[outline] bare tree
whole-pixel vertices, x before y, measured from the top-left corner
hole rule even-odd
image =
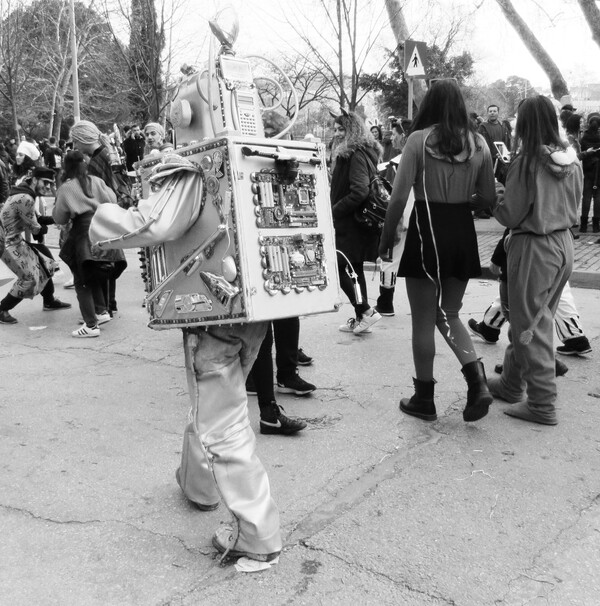
[[[26,51],[28,44],[26,37],[22,35],[21,23],[24,11],[22,0],[1,0],[0,5],[0,94],[9,105],[12,119],[12,129],[17,139],[19,135],[19,113],[18,108],[24,97],[23,93],[27,85],[27,77],[32,65],[32,57]]]
[[[306,67],[319,75],[323,82],[328,84],[334,95],[330,95],[340,107],[347,107],[351,110],[356,109],[368,91],[361,90],[360,83],[367,58],[378,42],[380,34],[387,25],[382,11],[374,13],[372,3],[359,0],[319,0],[315,4],[320,11],[307,21],[303,14],[301,19],[293,20],[290,14],[286,15],[287,22],[306,47],[304,54],[307,62]],[[384,63],[379,70],[386,68]]]
[[[569,93],[567,84],[558,67],[534,34],[522,17],[518,14],[510,0],[496,0],[506,18],[515,30],[533,57],[548,76],[553,95],[557,100]]]
[[[586,20],[590,28],[594,40],[600,47],[600,11],[595,0],[578,0],[580,6]]]

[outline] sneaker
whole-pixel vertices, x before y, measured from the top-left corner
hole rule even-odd
[[[98,325],[103,324],[109,322],[112,318],[109,313],[110,312],[104,312],[104,313],[96,315],[97,323]],[[80,318],[78,322],[81,325],[85,324],[84,318]]]
[[[312,365],[313,361],[313,358],[309,356],[304,353],[303,349],[299,348],[298,350],[297,357],[297,361],[298,365],[303,366],[308,366]]]
[[[278,418],[273,422],[260,419],[260,433],[270,435],[291,435],[296,433],[301,430],[306,428],[307,424],[304,420],[287,416],[283,414],[283,408],[274,403],[272,404],[277,408]]]
[[[359,322],[355,327],[353,331],[354,334],[360,334],[367,331],[377,322],[381,320],[381,316],[375,309],[371,308],[371,309],[367,311]]]
[[[257,390],[252,375],[248,375],[245,385],[247,395],[256,396],[257,394]]]
[[[5,324],[14,324],[18,322],[18,320],[12,316],[10,315],[8,311],[0,311],[0,323]]]
[[[227,552],[227,555],[233,558],[245,557],[262,562],[269,562],[280,556],[280,551],[267,554],[258,554],[230,549],[228,549],[234,545],[234,533],[230,524],[222,524],[216,531],[212,538],[212,544],[221,554]]]
[[[349,318],[347,322],[339,327],[339,331],[344,332],[350,333],[354,333],[354,329],[358,326],[359,322],[356,318]],[[370,333],[373,331],[369,328],[362,333]]]
[[[80,328],[72,332],[72,336],[78,338],[89,338],[98,337],[100,334],[100,329],[96,326],[91,328],[85,325]]]
[[[472,334],[479,337],[486,343],[491,344],[495,344],[499,338],[500,330],[488,326],[483,322],[477,322],[473,319],[468,319],[468,326]]]
[[[64,283],[63,288],[68,289],[73,289],[74,287],[74,280],[72,277],[71,279]]]
[[[53,301],[48,304],[44,303],[43,308],[44,311],[49,311],[72,308],[72,304],[63,302],[58,299],[54,299]]]
[[[562,355],[581,355],[590,353],[592,349],[588,340],[585,336],[580,336],[565,340],[562,346],[557,347],[556,352]]]
[[[305,381],[297,373],[284,381],[277,381],[277,391],[280,393],[291,393],[302,396],[310,393],[316,390],[316,386]]]

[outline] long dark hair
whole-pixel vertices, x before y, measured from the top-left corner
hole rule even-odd
[[[92,183],[88,173],[87,163],[85,161],[84,155],[78,151],[75,150],[66,152],[64,163],[64,168],[61,177],[61,183],[62,183],[70,179],[77,179],[85,196],[89,198],[93,198],[91,189]]]
[[[519,177],[524,169],[527,176],[531,176],[531,171],[536,168],[539,161],[542,156],[542,146],[555,146],[563,150],[567,147],[560,137],[558,127],[558,121],[555,109],[549,98],[539,95],[525,99],[519,104],[515,132],[515,137],[519,151],[516,157],[522,157],[519,169]]]
[[[24,155],[23,160],[21,164],[16,164],[15,162],[14,168],[14,172],[17,177],[22,177],[26,175],[32,171],[37,166],[36,162],[32,160],[28,155]]]
[[[465,136],[469,131],[475,134],[475,128],[467,113],[466,106],[460,89],[455,81],[449,79],[436,81],[429,89],[425,95],[415,118],[411,126],[411,132],[428,128],[436,124],[437,141],[436,145],[440,153],[450,158],[458,154],[464,149],[465,145],[470,147],[469,138]]]

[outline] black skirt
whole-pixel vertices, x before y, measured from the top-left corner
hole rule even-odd
[[[481,269],[476,234],[471,209],[468,203],[455,204],[434,202],[429,202],[429,212],[425,201],[416,201],[410,217],[405,246],[398,272],[398,276],[417,278],[428,278],[427,273],[434,278],[439,277],[443,280],[451,277],[464,281],[481,275]]]

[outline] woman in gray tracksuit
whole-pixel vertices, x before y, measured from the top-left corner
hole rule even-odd
[[[573,238],[569,229],[577,220],[577,206],[582,194],[583,174],[576,152],[560,139],[557,118],[551,101],[541,95],[524,100],[519,107],[516,128],[516,136],[519,150],[509,168],[505,188],[500,187],[493,211],[498,221],[510,229],[505,245],[507,253],[507,292],[502,303],[508,309],[510,325],[510,343],[506,350],[502,375],[487,382],[492,395],[515,405],[504,412],[510,416],[533,422],[549,425],[557,424],[555,405],[557,395],[553,346],[553,318],[563,288],[571,274],[573,263]]]

